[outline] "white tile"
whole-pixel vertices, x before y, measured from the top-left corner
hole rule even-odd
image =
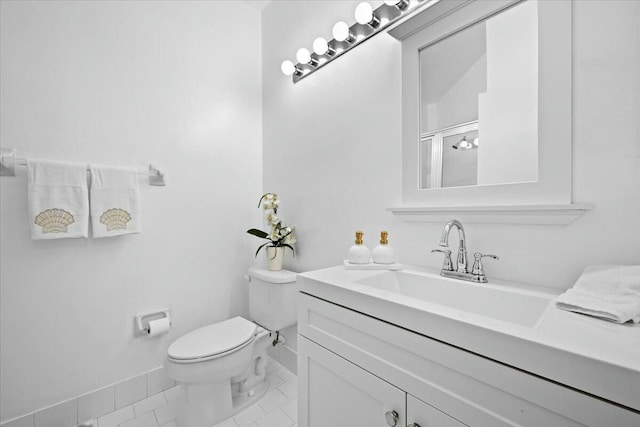
[[[269,389],[271,390],[276,388],[285,383],[285,380],[281,377],[279,376],[277,370],[266,375],[266,379],[269,383]]]
[[[113,427],[132,419],[135,418],[135,413],[132,405],[119,409],[98,419],[98,427]]]
[[[259,405],[268,413],[279,407],[284,404],[289,400],[284,394],[277,389],[274,389],[267,392],[263,398],[259,401]]]
[[[79,397],[77,402],[78,408],[78,423],[103,416],[114,411],[115,410],[114,401],[114,387],[110,386]]]
[[[158,407],[163,406],[167,404],[166,398],[165,398],[163,393],[158,393],[144,400],[134,403],[133,405],[136,416],[140,417],[139,416],[148,412],[152,411]]]
[[[145,374],[126,380],[115,385],[115,408],[118,409],[132,404],[143,399],[147,398],[147,376]]]
[[[255,423],[252,423],[246,427],[258,427],[258,424],[254,422]]]
[[[233,418],[239,427],[246,427],[250,424],[254,422],[258,419],[266,415],[266,413],[263,408],[259,405],[254,404],[243,411],[237,415]]]
[[[297,380],[297,376],[285,368],[283,368],[277,371],[278,375],[286,381]]]
[[[159,427],[155,416],[152,411],[143,415],[132,420],[126,422],[120,425],[120,427]]]
[[[176,403],[175,401],[159,407],[154,410],[155,414],[157,420],[159,425],[162,425],[174,420],[175,420],[176,416]]]
[[[10,421],[6,421],[0,424],[1,427],[34,427],[34,414],[30,414],[28,415],[13,419]]]
[[[281,409],[291,418],[295,421],[297,421],[297,413],[298,413],[297,409],[298,399],[296,398],[281,406]]]
[[[175,386],[176,384],[175,380],[168,377],[164,368],[159,368],[151,372],[147,373],[147,396],[151,397],[156,394],[164,391]]]
[[[278,391],[279,390],[289,399],[293,399],[293,398],[297,397],[297,391],[298,389],[297,380],[295,379],[286,382],[278,387]]]
[[[181,389],[180,385],[179,385],[164,391],[165,398],[166,398],[168,402],[172,402],[177,400],[180,397],[181,393]]]
[[[292,426],[296,422],[289,417],[279,408],[272,412],[271,412],[261,419],[257,420],[258,427],[288,427]]]
[[[161,426],[159,427],[177,427],[177,425],[176,421],[172,421],[168,423]]]
[[[238,424],[232,419],[234,418],[230,418],[216,425],[215,427],[238,427]]]
[[[38,411],[34,415],[34,423],[35,427],[73,427],[77,426],[77,400],[75,399]]]

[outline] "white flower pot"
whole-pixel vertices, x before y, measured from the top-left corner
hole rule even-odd
[[[283,266],[284,258],[284,247],[278,247],[268,246],[266,249],[266,254],[267,266],[269,271],[277,271],[282,270]]]

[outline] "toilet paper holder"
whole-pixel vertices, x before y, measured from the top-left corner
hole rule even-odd
[[[135,323],[136,331],[141,335],[148,335],[150,331],[149,322],[160,319],[164,318],[168,319],[170,326],[171,322],[170,310],[167,308],[136,315],[135,318]]]

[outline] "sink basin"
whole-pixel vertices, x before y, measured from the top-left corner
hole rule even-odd
[[[390,271],[355,281],[356,284],[446,307],[528,327],[533,327],[541,318],[546,309],[553,300],[553,295],[521,288],[512,288],[506,285],[486,284],[479,284],[446,278],[433,274],[420,271]]]

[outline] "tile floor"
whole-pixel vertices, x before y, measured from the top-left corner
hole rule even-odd
[[[270,384],[270,389],[264,397],[255,404],[231,418],[213,427],[297,427],[297,377],[271,358],[267,367],[267,378]],[[98,427],[176,427],[175,419],[176,401],[179,391],[179,386],[172,388],[109,414],[98,419]]]

